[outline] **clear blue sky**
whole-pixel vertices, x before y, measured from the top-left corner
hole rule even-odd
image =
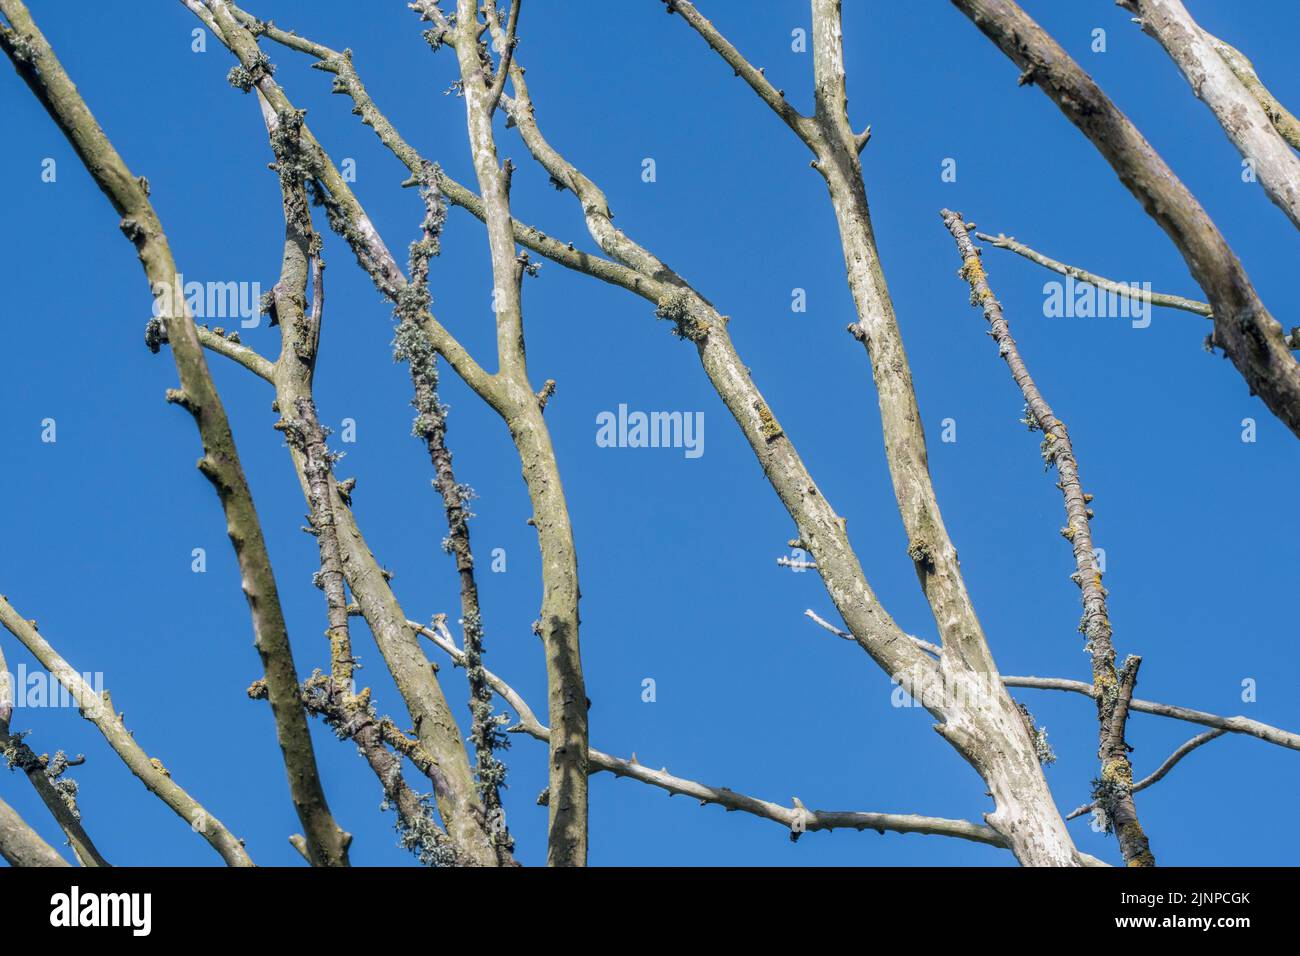
[[[990,805],[980,780],[931,729],[928,714],[891,706],[889,681],[859,649],[811,625],[803,609],[835,614],[816,576],[776,567],[793,527],[696,360],[643,300],[548,263],[524,290],[530,372],[560,385],[547,411],[577,532],[592,745],[711,784],[824,809],[912,812],[977,819]],[[259,864],[300,863],[285,838],[296,829],[268,709],[243,694],[260,670],[217,500],[193,466],[200,449],[190,417],[162,401],[175,367],[143,346],[149,289],[111,209],[25,86],[4,71],[5,339],[0,358],[0,588],[80,670],[100,670],[139,742],[242,838]],[[852,117],[875,131],[863,162],[880,248],[916,380],[941,507],[1002,672],[1088,679],[1060,498],[1020,417],[1022,403],[957,275],[956,251],[937,214],[942,206],[1101,274],[1200,297],[1176,252],[1080,134],[950,4],[848,0],[844,15]],[[831,208],[803,147],[693,32],[654,1],[533,3],[523,9],[520,49],[545,135],[606,189],[619,222],[729,313],[736,345],[850,533],[883,604],[912,633],[934,637],[892,498],[867,359],[843,329],[853,315]],[[1202,351],[1203,319],[1160,310],[1145,330],[1118,319],[1043,318],[1043,269],[991,248],[984,259],[1036,380],[1071,430],[1096,511],[1118,651],[1144,655],[1139,696],[1300,728],[1294,606],[1300,447],[1223,360]],[[133,172],[147,176],[182,272],[194,280],[275,282],[283,233],[277,186],[255,100],[226,85],[231,56],[210,37],[206,54],[190,52],[194,17],[180,6],[31,2],[33,13]],[[391,361],[391,314],[338,239],[328,237],[328,309],[316,391],[325,423],[358,422],[339,475],[357,475],[356,516],[411,617],[456,611],[455,568],[438,547],[446,527],[423,446],[410,436],[409,380]],[[1112,4],[1026,4],[1129,114],[1212,213],[1280,321],[1293,325],[1296,233],[1257,186],[1240,181],[1240,158],[1160,48]],[[936,837],[817,832],[793,845],[778,826],[600,774],[591,787],[592,864],[1010,864],[1006,852]],[[1300,850],[1300,829],[1288,825],[1300,776],[1296,753],[1232,735],[1198,751],[1137,803],[1162,864],[1287,864]],[[517,459],[501,421],[446,375],[458,477],[473,486],[489,663],[541,710],[546,696],[542,653],[530,630],[539,602],[538,555]],[[431,55],[405,5],[263,0],[252,11],[336,47],[349,46],[376,101],[410,141],[464,183],[473,183],[452,54]],[[328,662],[322,595],[309,584],[317,554],[265,384],[216,356],[211,361],[266,530],[301,674]],[[75,711],[17,710],[34,748],[88,753],[77,771],[86,825],[113,863],[217,864],[215,853],[135,781]],[[401,168],[301,56],[268,44],[284,86],[335,159],[355,158],[358,194],[395,252],[416,236],[422,209]],[[489,366],[494,349],[485,234],[477,221],[453,209],[432,278],[436,314]],[[803,0],[701,0],[702,10],[805,111],[810,105],[811,55],[791,51],[791,30],[810,25]],[[1205,27],[1245,50],[1281,100],[1300,105],[1292,48],[1300,10],[1281,0],[1245,4],[1189,2]],[[361,864],[408,864],[356,749],[315,728],[328,796]],[[1096,769],[1094,708],[1082,697],[1022,691],[1061,758],[1047,773],[1063,810],[1084,803]],[[618,408],[704,412],[706,453],[596,447],[596,415]],[[592,249],[572,195],[554,192],[513,131],[499,130],[500,154],[515,158],[515,215]],[[544,861],[544,745],[517,738],[509,756],[508,818],[525,864]],[[1129,726],[1137,773],[1146,774],[1197,728],[1139,714]],[[365,631],[356,636],[380,709],[407,719]],[[0,775],[0,793],[54,841],[59,836],[18,775]],[[1079,848],[1115,862],[1115,841],[1072,822]],[[444,685],[467,729],[463,673],[443,667]],[[244,330],[244,342],[273,357],[277,330]],[[6,633],[0,635],[11,668],[33,662]],[[489,573],[488,552],[507,551],[507,573]],[[957,420],[957,442],[939,442],[942,419]],[[207,549],[208,572],[191,573],[193,548]],[[807,290],[807,313],[791,312],[791,289]],[[1107,30],[1107,52],[1090,52],[1093,28]],[[57,420],[57,443],[41,442],[42,419]],[[43,158],[57,160],[57,182],[41,182]],[[657,681],[657,702],[642,702],[642,679]],[[1241,442],[1246,417],[1258,421],[1257,442]],[[957,159],[957,182],[940,181],[947,157]],[[640,179],[645,157],[656,159],[657,182]],[[1240,700],[1244,679],[1257,680],[1257,701]]]

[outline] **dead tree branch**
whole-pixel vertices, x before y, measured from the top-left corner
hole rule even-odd
[[[71,865],[33,829],[20,816],[7,802],[0,798],[0,856],[13,867],[67,867]]]
[[[411,714],[419,741],[438,769],[440,778],[434,781],[438,809],[450,837],[463,854],[480,865],[493,865],[497,859],[490,842],[461,734],[435,676],[376,562],[358,533],[350,529],[339,536],[345,553],[344,565],[355,564],[348,581],[366,615],[386,663]],[[379,288],[395,300],[408,282],[335,167],[303,122],[298,132],[311,175],[328,189],[326,208],[332,227],[345,237]],[[276,116],[298,114],[267,70],[255,70],[266,61],[251,33],[237,21],[224,0],[208,0],[206,9],[200,8],[215,35],[238,57],[242,68],[257,76],[253,84]],[[426,311],[421,324],[442,353],[472,387],[482,387],[490,378]],[[198,0],[182,0],[191,10]],[[277,396],[286,383],[277,382]]]
[[[161,313],[180,381],[180,388],[168,392],[168,399],[192,413],[205,449],[199,470],[211,481],[222,504],[252,616],[256,646],[263,665],[292,797],[309,841],[313,863],[338,865],[346,862],[341,830],[333,820],[320,781],[305,715],[297,697],[297,676],[273,573],[259,521],[222,403],[208,372],[200,342],[182,296],[177,295],[177,271],[165,233],[141,182],[133,176],[102,130],[20,0],[2,0],[0,10],[9,24],[0,31],[0,44],[19,73],[70,142],[80,159],[122,218],[120,226],[137,251]]]
[[[1181,296],[1153,292],[1147,293],[1137,286],[1108,279],[1082,269],[1053,259],[1001,233],[996,236],[976,231],[976,238],[989,243],[994,247],[1011,251],[1054,272],[1094,286],[1101,290],[1134,300],[1193,313],[1208,318],[1212,317],[1212,307],[1207,303]]]
[[[476,3],[472,0],[458,0],[454,47],[460,68],[472,158],[484,204],[495,295],[499,372],[499,403],[521,459],[542,557],[543,595],[538,624],[546,655],[549,712],[556,729],[550,744],[548,865],[581,867],[587,860],[587,698],[581,664],[578,609],[580,592],[573,532],[555,452],[526,367],[521,296],[523,270],[515,247],[509,196],[510,172],[498,162],[492,118],[501,91],[494,87],[513,71],[514,35],[500,37],[502,55],[497,80],[493,79],[490,57],[480,42]],[[489,0],[484,12],[489,30],[500,31],[494,4]],[[514,0],[513,23],[521,0]]]
[[[1195,95],[1208,106],[1242,156],[1254,169],[1257,179],[1270,198],[1300,228],[1300,158],[1283,137],[1266,108],[1241,80],[1219,45],[1202,30],[1179,0],[1120,0],[1120,6],[1136,14],[1142,30],[1161,44],[1187,80]]]
[[[1014,837],[1016,855],[1024,863],[1071,865],[1078,856],[1042,773],[1038,751],[1019,710],[996,677],[996,667],[959,567],[956,550],[944,525],[929,472],[925,438],[909,366],[875,241],[859,155],[866,138],[853,130],[848,115],[840,0],[812,0],[813,84],[815,108],[811,123],[794,129],[815,157],[811,165],[824,178],[838,225],[848,280],[859,318],[848,330],[866,348],[876,388],[886,452],[897,503],[909,541],[908,551],[942,639],[943,653],[938,661],[947,685],[954,674],[975,675],[984,688],[979,706],[947,705],[938,729],[983,776],[998,806],[987,822]],[[668,7],[709,40],[707,23],[688,0],[672,0]],[[929,696],[912,694],[929,707]],[[859,633],[847,616],[850,632]],[[820,570],[826,565],[814,552]]]
[[[981,251],[972,242],[961,214],[945,209],[941,214],[945,225],[954,238],[962,264],[960,275],[970,286],[970,303],[981,308],[993,338],[1024,399],[1027,423],[1043,433],[1042,458],[1056,467],[1068,522],[1061,532],[1072,545],[1076,568],[1071,578],[1080,589],[1084,611],[1078,628],[1087,638],[1085,648],[1090,655],[1100,730],[1101,779],[1109,796],[1106,805],[1125,858],[1130,866],[1154,866],[1154,859],[1136,813],[1131,794],[1132,770],[1123,733],[1133,687],[1117,675],[1107,595],[1091,537],[1092,495],[1083,492],[1078,461],[1066,427],[1049,406],[1030,375],[1003,312],[989,284],[981,262]],[[1135,680],[1139,658],[1132,656],[1131,676]],[[1126,662],[1123,675],[1131,674]]]
[[[790,807],[752,797],[724,787],[713,787],[670,774],[665,768],[657,770],[641,765],[634,753],[630,759],[622,759],[591,748],[588,755],[591,773],[607,772],[697,800],[703,805],[716,804],[729,811],[739,811],[773,821],[790,830],[792,840],[807,831],[843,829],[874,830],[878,832],[919,833],[947,836],[1003,848],[1008,846],[1006,839],[992,827],[971,822],[910,814],[809,810],[796,798]],[[550,730],[539,721],[522,696],[498,676],[488,670],[487,677],[494,691],[515,711],[519,722],[510,730],[544,742],[549,739]],[[411,621],[411,625],[456,661],[463,664],[465,655],[454,643],[446,631]],[[1085,865],[1106,865],[1085,855]]]
[[[1280,135],[1294,148],[1300,150],[1300,122],[1267,88],[1258,76],[1252,63],[1242,52],[1219,38],[1201,31],[1221,57],[1227,62],[1232,71],[1261,106]]]
[[[253,866],[252,862],[240,841],[217,819],[175,782],[160,760],[149,756],[106,702],[66,660],[38,633],[35,622],[22,618],[4,597],[0,595],[0,623],[23,644],[72,696],[82,716],[96,726],[107,742],[141,783],[179,816],[212,846],[230,866]]]
[[[1214,344],[1224,349],[1249,386],[1293,432],[1300,436],[1300,366],[1291,354],[1281,326],[1259,298],[1238,258],[1203,208],[1131,122],[1063,49],[1012,0],[951,0],[1022,70],[1020,82],[1037,84],[1108,161],[1126,187],[1176,245],[1214,310]]]
[[[40,799],[60,827],[80,864],[89,867],[104,867],[110,865],[97,848],[84,828],[75,797],[77,792],[75,782],[62,775],[71,763],[60,750],[53,759],[46,755],[37,755],[24,740],[25,733],[13,733],[10,723],[15,701],[10,675],[3,653],[0,648],[0,755],[11,769],[21,769]]]
[[[1155,771],[1132,786],[1131,793],[1135,794],[1162,780],[1182,759],[1199,747],[1225,734],[1226,730],[1218,729],[1204,732],[1190,739],[1175,750]],[[1097,809],[1098,805],[1095,801],[1079,807],[1067,814],[1066,819],[1071,820]]]
[[[1226,717],[1179,706],[1137,699],[1132,699],[1128,708],[1132,711],[1183,721],[1256,738],[1287,749],[1300,750],[1300,735],[1242,716]],[[1096,699],[1097,695],[1092,684],[1071,679],[1029,676],[1001,675],[1002,683],[1009,688],[1022,688],[1068,692]],[[843,639],[853,641],[852,635],[827,621],[811,610],[806,610],[804,614],[816,624]],[[911,641],[919,648],[937,657],[942,651],[937,645],[909,635]]]

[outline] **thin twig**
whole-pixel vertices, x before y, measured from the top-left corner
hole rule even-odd
[[[998,248],[1011,251],[1050,270],[1096,287],[1101,290],[1134,300],[1194,313],[1208,318],[1212,317],[1212,307],[1207,303],[1176,295],[1145,291],[1138,286],[1109,279],[1048,257],[1004,234],[994,236],[981,232],[975,232],[976,237]]]
[[[1183,707],[1139,699],[1132,699],[1129,710],[1210,727],[1228,733],[1234,733],[1252,737],[1287,749],[1300,750],[1300,735],[1241,716],[1227,717]],[[1063,678],[1001,675],[1002,683],[1008,687],[1067,692],[1095,699],[1096,694],[1092,685],[1086,682]],[[811,610],[805,610],[805,617],[844,640],[853,640],[852,635],[828,622]],[[937,656],[942,651],[937,645],[913,636],[909,639],[922,649]]]
[[[701,14],[689,0],[664,0],[667,13],[680,15],[734,71],[736,76],[742,78],[765,103],[805,142],[809,141],[813,124],[812,119],[799,113],[786,99],[784,91],[777,88],[766,78],[764,69],[754,67],[717,29],[710,21]]]
[[[874,830],[879,832],[922,833],[953,837],[998,847],[1007,847],[1004,837],[991,827],[966,821],[916,815],[849,811],[824,811],[807,809],[797,797],[789,807],[752,797],[724,787],[713,787],[670,774],[666,769],[655,770],[640,764],[635,755],[625,760],[591,748],[588,755],[591,772],[605,771],[698,800],[702,805],[717,804],[730,811],[739,811],[776,822],[791,831],[792,838],[806,831],[843,829]],[[544,742],[549,739],[549,729],[539,721],[522,696],[490,670],[487,674],[494,690],[516,713],[519,723],[510,730]],[[464,654],[451,640],[448,632],[411,621],[410,625],[458,662],[463,662]]]
[[[508,23],[504,35],[500,40],[500,59],[487,96],[487,111],[489,116],[495,112],[508,78],[510,66],[517,40],[517,26],[522,0],[512,0],[508,17]],[[495,33],[499,24],[495,0],[485,0],[485,18]]]
[[[981,251],[972,243],[961,214],[945,209],[941,214],[945,225],[954,238],[962,263],[960,275],[970,285],[970,304],[981,307],[990,332],[1024,399],[1027,421],[1044,435],[1042,459],[1056,466],[1068,524],[1061,532],[1072,545],[1076,568],[1071,578],[1080,589],[1084,612],[1078,629],[1087,636],[1086,650],[1090,653],[1094,686],[1102,691],[1097,697],[1102,779],[1109,787],[1108,807],[1114,810],[1115,828],[1125,859],[1131,867],[1156,865],[1139,822],[1131,795],[1132,771],[1123,734],[1129,704],[1140,658],[1131,656],[1123,669],[1124,681],[1117,677],[1111,627],[1102,578],[1091,536],[1091,496],[1083,491],[1079,466],[1067,428],[1049,406],[1030,375],[981,263]]]
[[[1164,778],[1174,766],[1190,753],[1201,746],[1227,733],[1223,728],[1204,732],[1188,740],[1174,751],[1155,771],[1132,786],[1131,792],[1135,794],[1146,789]],[[1066,819],[1071,820],[1090,812],[1097,808],[1096,801],[1079,807],[1067,814]]]

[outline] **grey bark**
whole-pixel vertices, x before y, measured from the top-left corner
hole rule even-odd
[[[1179,0],[1122,0],[1120,5],[1137,14],[1142,30],[1157,39],[1185,77],[1196,96],[1206,104],[1243,157],[1252,164],[1259,182],[1269,197],[1296,226],[1300,228],[1300,159],[1285,139],[1266,109],[1240,78],[1225,54],[1224,46],[1202,30]]]

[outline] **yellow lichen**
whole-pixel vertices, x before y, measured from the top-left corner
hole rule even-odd
[[[755,401],[754,408],[758,414],[760,431],[766,441],[771,442],[783,435],[783,430],[774,417],[769,407],[761,401]]]

